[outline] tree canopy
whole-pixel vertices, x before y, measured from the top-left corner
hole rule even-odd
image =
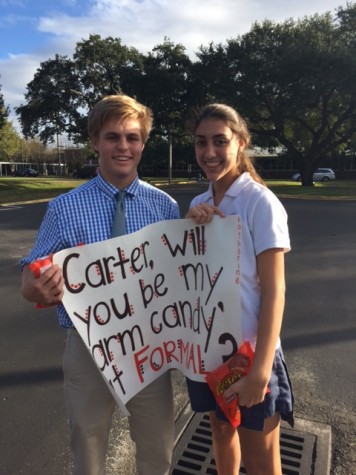
[[[0,130],[0,161],[9,161],[20,151],[21,147],[21,139],[20,137],[14,128],[11,122],[6,122]]]
[[[8,107],[5,106],[4,98],[2,92],[1,94],[1,89],[2,85],[0,83],[0,129],[4,126],[8,117]]]
[[[151,107],[154,113],[156,135],[163,136],[174,134],[178,137],[184,137],[186,120],[191,110],[209,101],[223,101],[237,108],[248,121],[256,145],[282,150],[298,163],[304,185],[312,185],[312,173],[324,158],[354,146],[356,130],[356,3],[350,3],[338,9],[334,17],[330,13],[277,23],[268,20],[254,24],[248,33],[228,40],[225,44],[202,45],[196,53],[196,60],[190,60],[183,45],[175,44],[166,38],[149,53],[143,54],[134,48],[123,45],[120,39],[110,37],[103,39],[97,34],[77,44],[73,58],[58,56],[41,64],[33,79],[27,86],[26,103],[17,108],[25,137],[37,136],[45,143],[53,141],[58,133],[65,133],[74,141],[83,142],[87,139],[86,122],[88,111],[97,100],[104,95],[121,92],[131,95]]]
[[[154,111],[155,125],[155,133],[159,135],[166,135],[169,133],[181,134],[184,129],[184,119],[186,118],[189,108],[189,102],[188,98],[189,88],[189,75],[191,67],[191,62],[185,51],[185,47],[180,44],[175,44],[166,38],[163,43],[154,47],[152,51],[145,56],[143,61],[144,73],[141,77],[140,87],[137,92],[138,98],[146,104]]]
[[[15,110],[19,116],[23,134],[27,138],[32,138],[37,136],[45,143],[55,142],[57,136],[62,133],[66,133],[69,137],[77,135],[83,116],[81,109],[82,103],[81,98],[77,96],[76,92],[79,88],[78,77],[75,71],[74,64],[72,60],[65,56],[56,55],[55,58],[41,63],[35,74],[34,78],[27,86],[27,92],[24,96],[28,103],[20,106]]]
[[[313,172],[324,158],[333,152],[347,149],[356,131],[356,42],[356,22],[350,20],[355,11],[355,6],[347,12],[341,10],[334,21],[330,14],[303,19],[297,22],[290,20],[282,24],[275,24],[268,21],[254,25],[249,33],[236,40],[230,40],[226,49],[226,54],[229,59],[230,69],[235,78],[235,93],[232,99],[235,106],[241,109],[244,115],[248,117],[252,131],[257,137],[262,146],[266,139],[284,147],[289,156],[293,157],[299,165],[303,184],[311,185]]]

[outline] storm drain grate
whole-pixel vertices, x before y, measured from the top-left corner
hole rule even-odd
[[[217,475],[216,467],[212,449],[212,441],[210,423],[209,418],[207,414],[195,413],[190,420],[175,447],[171,472],[172,475],[204,474]],[[280,439],[282,466],[282,471],[283,475],[308,475],[313,474],[313,454],[315,449],[316,439],[315,435],[307,433],[303,433],[283,427],[282,426]],[[243,466],[240,468],[240,475],[247,473]]]

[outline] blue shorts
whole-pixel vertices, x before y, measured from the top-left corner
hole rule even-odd
[[[266,395],[263,402],[249,408],[240,406],[241,422],[240,426],[254,430],[262,431],[264,427],[264,419],[271,417],[277,412],[280,413],[281,418],[286,421],[293,427],[294,423],[293,410],[294,400],[291,383],[283,356],[282,348],[279,348],[276,352],[273,364],[271,378],[268,386],[270,390]],[[218,418],[227,422],[228,420],[218,405],[207,383],[193,381],[187,378],[187,384],[191,407],[194,412],[206,412],[215,411]]]

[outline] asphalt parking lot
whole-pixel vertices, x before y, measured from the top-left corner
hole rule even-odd
[[[356,265],[356,202],[282,200],[288,212],[293,251],[286,256],[287,300],[282,338],[285,355],[291,374],[296,400],[296,416],[311,423],[324,424],[331,427],[332,434],[331,475],[351,475],[356,465],[355,447],[356,407],[356,359],[355,355],[356,323],[355,319],[356,301],[355,297]],[[45,204],[31,204],[0,210],[0,297],[2,303],[0,313],[0,429],[0,474],[65,475],[70,473],[66,417],[62,393],[61,362],[65,335],[58,327],[52,310],[38,311],[22,300],[19,291],[18,259],[32,246]],[[107,474],[132,474],[132,449],[127,433],[126,421],[117,413],[111,440]],[[179,202],[184,213],[192,196],[199,191],[192,188],[188,190],[178,188],[170,190]],[[184,380],[178,374],[175,378],[177,416],[186,403]],[[124,447],[117,448],[118,439],[124,440]]]

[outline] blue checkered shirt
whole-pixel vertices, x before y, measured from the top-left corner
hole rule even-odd
[[[29,255],[21,261],[21,267],[37,259],[64,249],[76,246],[81,243],[86,244],[102,241],[110,238],[112,224],[115,212],[117,188],[106,181],[98,174],[95,178],[73,190],[56,198],[50,202],[39,230],[35,244]],[[155,222],[179,218],[179,207],[175,200],[166,193],[136,178],[126,189],[125,205],[126,211],[126,232],[131,233]],[[71,327],[72,323],[62,303],[57,308],[59,324],[65,328]]]

